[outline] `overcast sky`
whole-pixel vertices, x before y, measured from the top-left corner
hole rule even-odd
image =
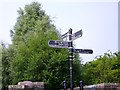
[[[46,11],[46,13],[50,16],[58,30],[63,34],[69,30],[69,28],[72,28],[74,33],[79,30],[82,29],[83,33],[83,36],[75,40],[74,43],[77,49],[93,49],[93,54],[89,55],[81,54],[79,55],[83,58],[83,62],[91,61],[92,60],[97,56],[102,55],[109,50],[112,52],[114,52],[118,51],[118,2],[113,0],[111,1],[100,1],[96,2],[94,1],[88,2],[87,0],[83,1],[73,1],[69,2],[61,1],[60,2],[52,1],[46,2],[39,0],[38,2],[42,4],[42,9]],[[13,27],[15,24],[17,16],[17,10],[19,10],[19,7],[24,8],[25,5],[30,3],[33,0],[27,1],[21,1],[21,0],[17,2],[18,1],[7,1],[5,0],[3,3],[3,0],[0,4],[0,41],[4,41],[7,43],[11,43],[10,34],[9,30],[14,28]]]

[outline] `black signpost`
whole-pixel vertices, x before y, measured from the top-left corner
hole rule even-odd
[[[71,81],[70,86],[71,90],[73,90],[73,75],[71,74],[73,74],[72,70],[72,66],[73,56],[73,48],[72,35],[72,29],[69,29],[69,43],[68,41],[69,45],[68,43],[69,49],[69,57],[70,69],[70,83]]]
[[[73,90],[73,74],[72,76],[73,72],[72,67],[73,56],[73,52],[77,53],[86,54],[92,54],[93,52],[93,50],[89,49],[73,49],[73,40],[78,39],[76,38],[82,37],[82,33],[83,35],[82,30],[75,32],[77,33],[72,34],[72,30],[70,27],[69,31],[61,36],[62,39],[67,38],[69,35],[69,41],[65,41],[55,40],[49,40],[48,43],[49,46],[55,48],[68,48],[69,50],[69,56],[70,70],[70,90]]]

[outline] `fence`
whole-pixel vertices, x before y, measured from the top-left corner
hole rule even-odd
[[[16,85],[10,85],[8,86],[8,90],[45,90],[44,83],[42,82],[37,82],[23,81],[25,82],[20,82]],[[100,84],[92,85],[84,86],[83,88],[77,87],[73,89],[75,90],[120,90],[120,84],[118,83],[104,83]],[[65,89],[66,90],[71,90],[69,89]],[[61,89],[61,90],[65,90],[63,89]]]

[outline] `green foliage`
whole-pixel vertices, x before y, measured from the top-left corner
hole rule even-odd
[[[0,89],[2,89],[2,45],[0,43]]]
[[[40,4],[36,2],[34,2],[29,5],[26,5],[24,9],[20,9],[18,12],[19,16],[18,15],[17,21],[14,27],[14,30],[11,30],[12,43],[13,50],[14,50],[11,62],[10,63],[10,76],[12,80],[12,84],[16,84],[20,81],[28,80],[33,81],[42,81],[46,83],[50,90],[50,88],[53,90],[57,88],[59,88],[58,89],[62,87],[62,82],[65,80],[69,81],[69,65],[68,56],[69,54],[67,49],[60,49],[50,48],[48,45],[48,41],[51,40],[57,40],[61,38],[57,35],[60,34],[56,29],[49,17],[49,16],[44,13],[46,12],[42,10]],[[73,63],[73,67],[74,71],[73,72],[75,76],[74,75],[74,80],[77,81],[79,80],[80,72],[79,74],[80,68],[80,63],[78,59],[78,56],[76,56],[76,60]]]
[[[120,75],[119,77],[120,69],[120,63],[119,65],[120,59],[120,52],[116,53],[107,52],[108,53],[104,53],[103,57],[102,55],[100,56],[95,60],[91,62],[86,63],[84,66],[83,76],[85,84],[91,84],[106,83],[120,83]]]
[[[2,70],[2,76],[3,90],[5,90],[5,87],[10,84],[16,84],[20,81],[30,80],[31,81],[42,81],[46,83],[47,85],[48,90],[58,90],[58,89],[63,87],[63,81],[66,80],[67,82],[68,88],[70,83],[69,77],[70,79],[69,72],[69,63],[68,56],[69,54],[67,49],[62,49],[50,48],[48,45],[48,41],[51,40],[58,40],[61,38],[57,35],[61,35],[60,34],[56,29],[49,17],[41,7],[40,3],[34,2],[30,4],[25,6],[24,9],[19,8],[18,12],[18,16],[17,21],[14,27],[14,30],[11,30],[12,44],[7,48],[3,45],[2,52],[2,56],[0,54],[0,58],[2,57],[2,68],[0,65],[0,70]],[[116,82],[120,83],[120,56],[120,52],[116,53],[107,52],[102,56],[100,56],[95,60],[91,62],[86,63],[85,65],[81,65],[81,59],[78,54],[74,54],[75,59],[73,61],[73,76],[74,86],[78,86],[79,80],[83,78],[84,84],[94,84],[101,83]]]
[[[9,46],[7,49],[6,44],[2,43],[1,42],[2,49],[1,47],[2,51],[2,55],[1,62],[0,66],[2,67],[0,76],[2,76],[2,83],[1,81],[2,85],[2,90],[6,90],[8,85],[11,83],[10,74],[9,76],[10,72],[10,60],[12,60],[12,55],[13,51],[10,45]]]

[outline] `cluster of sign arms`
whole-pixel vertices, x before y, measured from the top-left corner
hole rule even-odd
[[[55,48],[69,48],[69,41],[53,40],[49,40],[48,43],[49,46]],[[92,54],[93,52],[93,50],[89,49],[73,49],[73,52],[77,53],[86,54]],[[83,32],[81,31],[83,30],[80,30],[76,32],[77,33],[72,34],[72,41],[80,37],[82,37]],[[69,32],[66,33],[60,37],[63,39],[66,38],[69,36],[68,33]]]

